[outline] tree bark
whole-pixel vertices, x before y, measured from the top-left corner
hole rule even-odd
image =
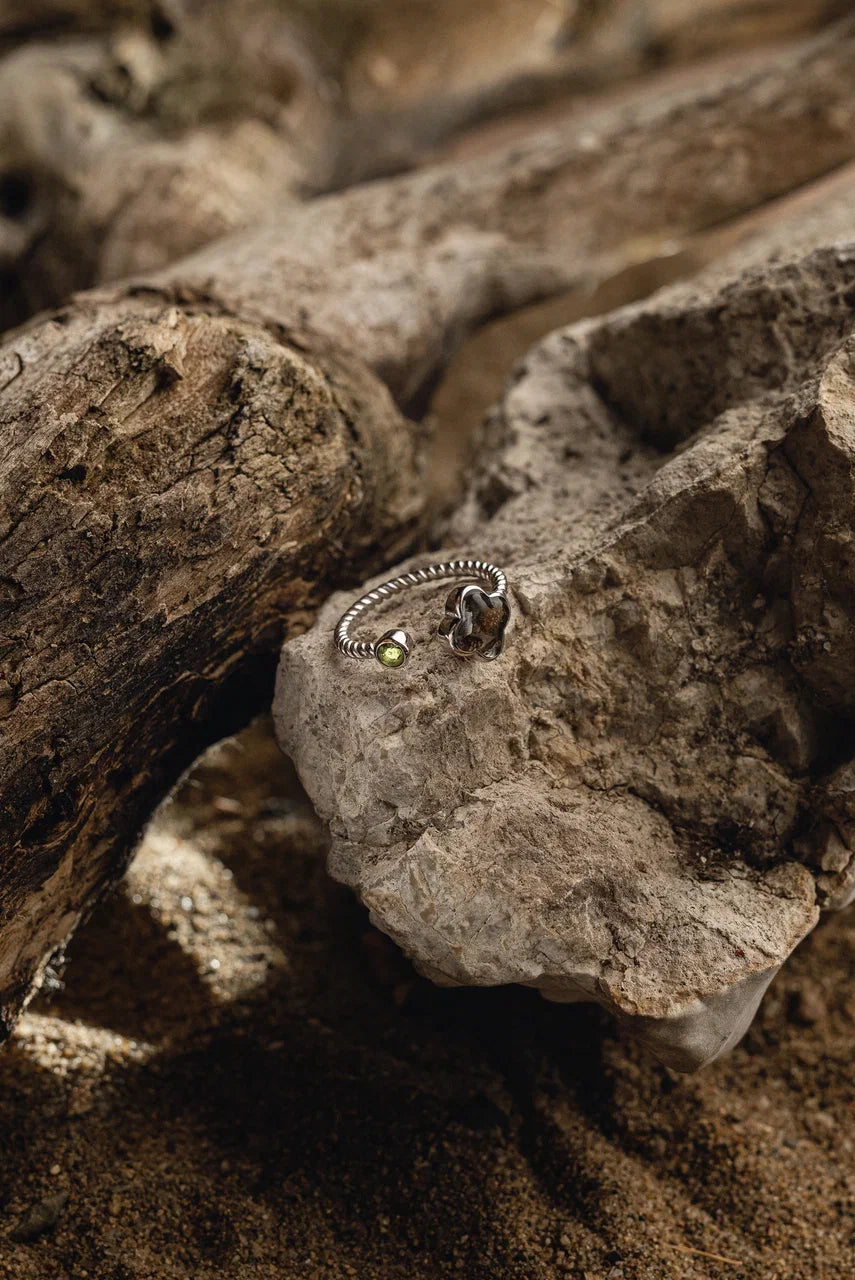
[[[8,1028],[42,961],[67,935],[91,894],[120,873],[137,831],[160,797],[203,745],[242,722],[264,699],[271,677],[271,656],[284,634],[304,624],[329,584],[411,542],[426,519],[418,489],[417,431],[396,411],[383,387],[345,355],[316,350],[309,356],[261,325],[213,311],[127,300],[108,305],[84,300],[21,335],[3,350],[3,461],[0,473],[2,620],[0,627],[0,703],[3,715],[0,1007]]]

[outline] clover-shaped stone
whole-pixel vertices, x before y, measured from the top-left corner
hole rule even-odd
[[[477,658],[487,661],[495,659],[502,652],[506,627],[510,616],[510,610],[506,597],[498,592],[488,593],[476,584],[470,583],[454,588],[446,601],[446,614],[438,629],[438,634],[447,640],[456,655],[466,658]]]

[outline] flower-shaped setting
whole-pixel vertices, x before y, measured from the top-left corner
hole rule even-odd
[[[499,592],[488,593],[476,584],[470,583],[454,588],[446,601],[446,614],[438,629],[438,634],[447,640],[453,652],[460,657],[491,661],[501,654],[504,644],[505,630],[510,617],[510,609],[506,596]]]

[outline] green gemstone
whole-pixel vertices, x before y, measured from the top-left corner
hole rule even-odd
[[[392,641],[384,641],[378,644],[376,651],[376,656],[379,662],[385,667],[394,668],[401,666],[406,659],[406,651],[398,644]]]

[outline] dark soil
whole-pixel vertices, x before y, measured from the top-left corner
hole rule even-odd
[[[847,913],[820,926],[774,985],[748,1038],[731,1058],[694,1077],[678,1077],[641,1054],[606,1017],[588,1007],[553,1007],[526,990],[441,991],[419,978],[323,869],[324,835],[274,745],[265,722],[210,754],[157,817],[125,882],[76,938],[63,989],[28,1013],[0,1063],[0,1275],[22,1280],[250,1279],[467,1280],[715,1280],[821,1280],[852,1275],[855,1252],[855,991],[855,915]]]

